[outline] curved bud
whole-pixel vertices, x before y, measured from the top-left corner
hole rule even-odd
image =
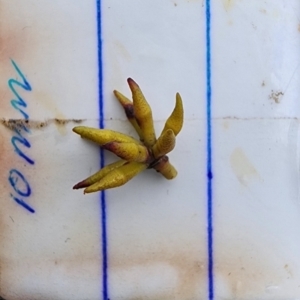
[[[162,174],[165,178],[169,180],[174,179],[177,175],[177,171],[174,167],[169,161],[169,160],[168,156],[163,156],[159,161],[153,168],[158,172]]]
[[[152,151],[155,158],[158,158],[170,152],[174,149],[176,141],[176,138],[173,131],[170,129],[169,129],[162,133],[162,134],[158,139],[154,146],[153,145]]]
[[[175,107],[173,111],[167,120],[165,124],[165,126],[162,132],[162,134],[169,129],[172,129],[176,137],[182,128],[184,119],[184,112],[183,105],[181,97],[179,93],[177,93],[176,96],[176,103]]]
[[[141,145],[138,145],[134,143],[124,143],[112,142],[106,144],[102,146],[103,148],[112,152],[121,158],[127,161],[143,162],[147,162],[150,158],[149,153],[146,147]]]
[[[127,105],[132,105],[132,101],[125,96],[121,93],[116,90],[113,91],[113,92],[116,97],[119,101],[122,106],[125,107]]]
[[[115,90],[114,89],[114,94],[119,101],[120,103],[123,107],[126,115],[129,121],[132,125],[136,131],[142,141],[143,139],[142,132],[136,120],[134,110],[133,103],[129,99],[119,92]]]
[[[130,180],[138,174],[147,168],[148,165],[146,164],[134,162],[128,162],[118,168],[113,170],[110,172],[103,178],[99,181],[88,187],[84,190],[84,193],[90,193],[121,186],[128,182]]]
[[[152,147],[156,141],[156,139],[153,121],[151,108],[147,102],[141,90],[137,84],[132,78],[128,78],[128,83],[132,93],[133,102],[135,117],[140,128],[142,132],[143,140],[144,144],[148,147]]]
[[[102,179],[104,177],[110,172],[115,169],[125,164],[127,162],[123,160],[121,160],[114,163],[108,165],[103,168],[99,171],[82,181],[74,185],[73,189],[79,189],[87,187]]]
[[[97,143],[101,145],[101,146],[110,142],[120,142],[140,144],[137,140],[129,136],[116,131],[105,129],[100,129],[83,126],[78,126],[73,128],[73,131],[78,134],[83,138],[85,138]]]

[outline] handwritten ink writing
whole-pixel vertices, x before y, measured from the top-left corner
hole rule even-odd
[[[23,174],[19,171],[15,169],[11,169],[9,173],[9,181],[11,185],[17,194],[18,194],[25,197],[29,197],[31,193],[31,189],[28,182],[25,178]]]
[[[29,164],[34,164],[34,161],[21,151],[17,144],[17,142],[24,145],[25,147],[30,148],[31,146],[31,145],[26,138],[24,138],[19,130],[15,129],[14,130],[14,131],[17,136],[13,136],[11,139],[11,142],[14,147],[15,152],[21,157],[26,160]]]
[[[32,192],[31,187],[28,181],[23,173],[13,167],[9,172],[8,180],[14,192],[10,194],[11,198],[18,204],[29,211],[29,212],[34,213],[35,211],[32,207],[25,202],[24,198],[29,198]],[[13,108],[19,112],[20,112],[25,121],[29,119],[29,115],[25,110],[27,106],[26,102],[20,95],[17,90],[18,87],[26,91],[31,91],[32,89],[29,83],[22,72],[15,62],[11,60],[13,66],[17,73],[21,77],[21,81],[12,78],[8,80],[8,86],[10,90],[14,95],[14,99],[10,101]],[[24,147],[31,148],[31,145],[27,138],[24,135],[30,134],[30,130],[23,124],[13,129],[14,134],[11,139],[11,143],[14,149],[15,153],[30,165],[34,165],[34,160],[26,153],[24,151]]]
[[[30,119],[29,118],[28,114],[23,111],[19,106],[26,108],[27,106],[26,102],[22,99],[20,95],[17,93],[14,85],[18,86],[22,88],[27,91],[31,91],[32,90],[30,85],[21,71],[14,61],[12,59],[12,63],[15,69],[24,82],[22,83],[14,79],[9,79],[8,84],[10,89],[17,99],[12,99],[11,102],[12,106],[22,114],[25,119],[26,120]]]
[[[28,210],[29,212],[34,213],[35,213],[35,210],[25,202],[23,200],[16,197],[11,194],[10,195],[16,203],[17,203],[21,206]]]

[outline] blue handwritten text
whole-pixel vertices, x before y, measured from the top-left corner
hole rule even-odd
[[[14,168],[9,171],[8,181],[13,189],[13,191],[10,195],[13,200],[21,206],[33,214],[35,211],[32,207],[25,202],[24,198],[29,198],[32,192],[31,187],[29,183],[24,174],[20,171]],[[32,89],[29,83],[20,69],[12,59],[12,64],[15,70],[22,80],[19,81],[12,78],[8,80],[8,86],[10,90],[13,94],[14,98],[10,101],[13,108],[21,114],[25,121],[29,120],[29,115],[25,110],[27,106],[26,101],[22,98],[16,88],[22,89],[26,91],[31,91]],[[34,165],[34,161],[29,155],[24,152],[24,147],[31,148],[31,145],[26,136],[30,134],[29,128],[24,125],[24,123],[20,122],[19,126],[15,126],[13,130],[14,134],[11,139],[11,143],[16,154],[23,159],[26,163],[30,165]]]

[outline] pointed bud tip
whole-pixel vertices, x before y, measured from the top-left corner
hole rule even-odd
[[[119,99],[119,98],[124,97],[119,91],[115,90],[113,90],[114,95]]]
[[[174,135],[174,131],[171,129],[167,129],[165,133],[166,134],[170,135]]]
[[[85,181],[84,179],[83,181],[82,181],[78,183],[73,186],[73,189],[77,189],[75,190],[87,187],[88,185]]]
[[[81,126],[77,126],[73,128],[72,131],[78,134],[80,134],[81,130],[83,127]]]
[[[127,81],[130,88],[131,89],[135,89],[139,88],[138,84],[131,78],[128,78]]]
[[[181,96],[177,91],[176,96],[176,101],[179,105],[180,103],[182,107],[182,100]]]
[[[83,193],[84,195],[90,193],[88,189],[88,187],[84,189]]]
[[[166,130],[164,134],[164,138],[171,139],[175,140],[176,138],[176,136],[173,130],[171,129],[167,129],[169,130]]]
[[[85,196],[85,194],[87,194],[99,191],[101,191],[101,189],[99,190],[90,190],[88,186],[83,192]]]

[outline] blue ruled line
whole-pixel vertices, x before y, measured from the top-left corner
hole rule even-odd
[[[210,33],[211,27],[211,21],[210,0],[206,0],[206,81],[207,87],[206,94],[207,116],[207,231],[208,245],[207,243],[208,251],[208,296],[209,300],[214,300],[214,288],[213,265],[213,199],[212,182],[213,178],[212,165],[212,136],[211,113],[211,97],[212,93],[211,84],[211,37]]]
[[[103,89],[103,72],[102,49],[102,29],[101,25],[102,21],[101,8],[101,0],[97,0],[97,24],[98,46],[98,84],[99,116],[99,127],[104,129],[104,112]],[[101,206],[101,210],[102,244],[102,300],[108,300],[108,284],[107,261],[107,239],[106,216],[106,203],[105,190],[100,193]],[[104,166],[104,153],[102,149],[100,149],[100,167],[103,168]]]

